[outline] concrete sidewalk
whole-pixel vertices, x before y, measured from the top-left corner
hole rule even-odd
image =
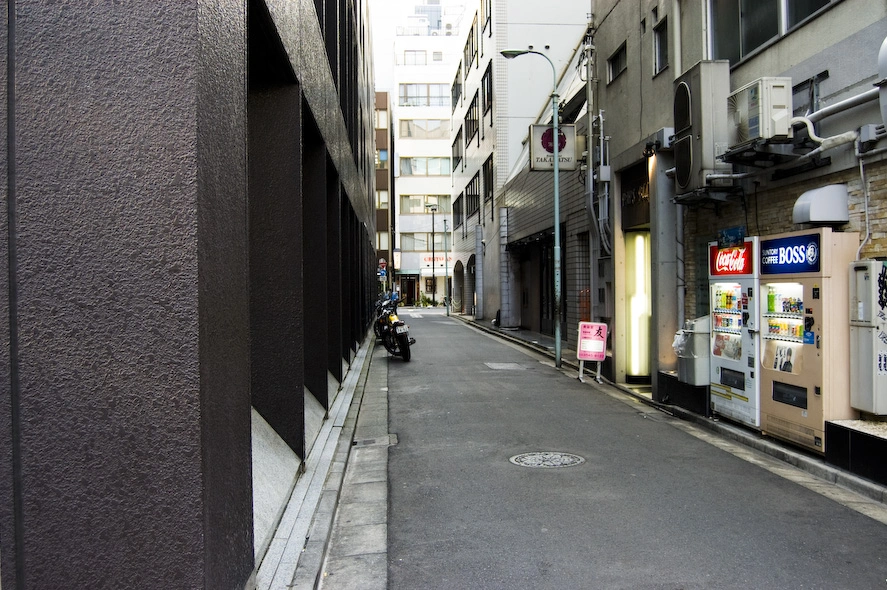
[[[388,431],[388,397],[387,352],[380,346],[369,352],[367,365],[362,372],[361,391],[356,391],[338,446],[335,468],[331,470],[308,540],[289,588],[357,589],[387,589],[388,513],[388,447],[397,442]],[[681,419],[672,421],[673,425],[689,434],[778,474],[785,464],[798,468],[810,477],[792,477],[800,484],[824,494],[822,486],[828,486],[828,496],[887,524],[887,489],[832,467],[820,460],[733,425],[695,415],[680,408],[653,403],[649,398],[607,382],[592,386],[629,405],[645,404],[653,412],[661,411]],[[474,328],[511,342],[550,359],[553,371],[553,339],[522,330],[502,331],[461,316],[452,316]],[[574,351],[563,349],[563,374],[579,374]],[[761,452],[772,459],[762,461]]]

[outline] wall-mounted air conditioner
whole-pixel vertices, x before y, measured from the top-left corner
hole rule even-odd
[[[674,140],[673,144],[675,164],[676,196],[714,186],[706,181],[706,175],[716,173],[728,173],[732,171],[731,165],[718,160],[717,156],[725,152],[727,148],[727,99],[729,91],[729,62],[725,60],[712,61],[700,61],[677,79],[674,84]],[[715,186],[731,183],[718,182]]]
[[[730,94],[727,103],[729,139],[729,145],[731,149],[744,145],[756,140],[785,140],[791,138],[792,131],[790,123],[792,116],[792,80],[787,77],[764,77],[756,80]]]

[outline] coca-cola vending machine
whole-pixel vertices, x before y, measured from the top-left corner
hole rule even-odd
[[[710,396],[712,413],[760,429],[760,395],[758,371],[760,344],[758,328],[759,308],[758,237],[746,237],[740,245],[720,247],[716,241],[709,244],[710,311],[711,321]]]

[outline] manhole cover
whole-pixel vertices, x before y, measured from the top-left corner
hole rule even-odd
[[[517,455],[510,458],[510,462],[518,466],[534,468],[552,468],[569,467],[579,465],[585,462],[584,458],[575,454],[558,452],[531,452]]]

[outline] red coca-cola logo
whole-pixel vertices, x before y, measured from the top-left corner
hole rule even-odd
[[[738,247],[719,250],[716,246],[712,246],[710,252],[710,270],[712,275],[730,275],[751,274],[752,270],[752,253],[750,248],[746,247]]]

